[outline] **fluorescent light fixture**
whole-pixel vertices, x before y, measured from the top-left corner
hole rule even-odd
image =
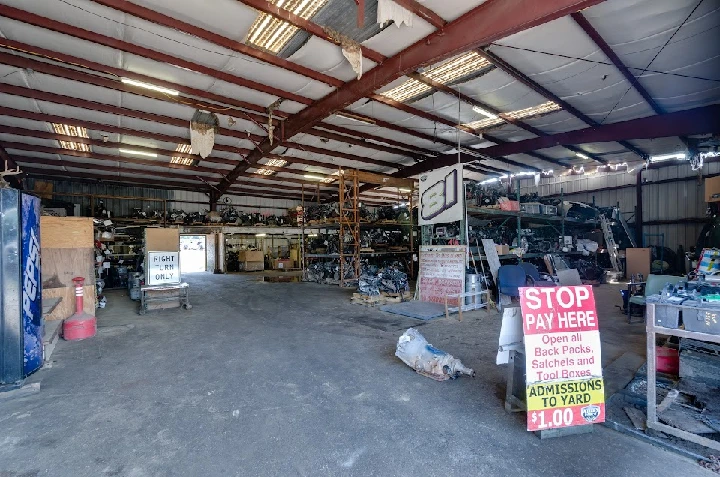
[[[471,51],[460,55],[444,62],[436,66],[431,67],[421,72],[423,76],[437,83],[448,84],[468,76],[489,66],[490,62],[483,58],[475,52]],[[421,95],[430,91],[432,87],[420,81],[413,79],[409,79],[398,86],[380,94],[396,101],[403,102]]]
[[[337,112],[336,115],[352,120],[363,123],[368,124],[372,124],[373,126],[377,122],[371,118],[366,117],[347,112]]]
[[[138,150],[124,149],[120,148],[118,152],[131,155],[137,155],[151,157],[155,158],[157,155],[156,153],[152,153]]]
[[[121,78],[121,83],[127,84],[138,87],[155,91],[174,96],[179,96],[179,91],[162,87],[139,81],[134,80],[127,78]]]
[[[311,174],[305,174],[303,177],[306,179],[317,180],[321,180],[325,179],[325,177],[317,175]]]
[[[86,128],[56,123],[51,123],[52,126],[56,134],[76,137],[89,138]],[[58,140],[58,141],[62,149],[86,152],[90,152],[91,148],[89,144],[79,142]]]
[[[511,177],[517,177],[534,176],[538,173],[534,172],[531,172],[527,171],[525,172],[520,172],[511,174]]]
[[[554,175],[554,171],[552,170],[542,170],[540,174],[542,176],[540,177],[546,178],[553,177]]]
[[[187,166],[194,166],[196,159],[183,156],[172,156],[170,160],[170,164],[175,164]],[[190,144],[178,144],[175,151],[182,154],[191,154],[192,148]]]
[[[498,115],[490,112],[477,106],[472,107],[473,111],[474,111],[491,119],[498,119],[499,117]]]
[[[495,183],[499,182],[499,179],[497,178],[492,178],[479,182],[483,185],[492,184],[490,183]]]
[[[685,152],[681,152],[683,153],[677,153],[661,155],[651,156],[650,159],[651,162],[659,162],[667,160],[678,159],[683,160],[687,159],[687,156]]]
[[[509,112],[510,113],[503,113],[515,119],[521,119],[528,118],[545,114],[556,111],[561,109],[559,105],[552,101],[548,101],[539,105],[523,109]]]
[[[251,27],[247,38],[247,42],[274,53],[278,53],[290,40],[299,29],[295,26],[270,14],[261,12]],[[301,17],[306,20],[310,18],[326,4],[328,0],[271,0],[270,3]]]
[[[504,117],[510,118],[518,120],[542,115],[561,109],[559,105],[551,101],[532,107],[500,114],[501,116],[490,117],[490,116],[484,119],[464,124],[466,127],[477,130],[488,128],[505,123]],[[483,114],[479,109],[472,108],[477,112]]]
[[[308,237],[316,237],[319,235],[316,233],[314,234],[308,234]]]
[[[590,157],[585,154],[577,152],[576,151],[576,156],[583,159],[590,159]]]
[[[405,188],[399,188],[399,192],[404,193],[410,193],[411,191],[411,189]]]
[[[464,124],[466,127],[477,130],[483,129],[502,124],[505,123],[503,119],[499,117],[494,118],[488,118]]]
[[[254,235],[257,237],[264,237],[268,234],[264,233],[259,233]]]

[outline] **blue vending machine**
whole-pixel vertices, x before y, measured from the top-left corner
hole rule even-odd
[[[20,381],[41,367],[43,363],[43,328],[40,257],[40,199],[17,190],[0,188],[0,244],[2,250],[0,260],[0,384],[12,384]]]

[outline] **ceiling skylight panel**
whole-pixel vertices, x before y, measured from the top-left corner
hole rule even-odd
[[[490,63],[475,52],[467,52],[449,60],[437,66],[429,68],[420,74],[438,83],[449,84],[460,79],[468,76],[490,66]],[[381,94],[396,101],[403,102],[426,93],[432,89],[429,85],[414,79],[409,80],[394,88]]]
[[[290,40],[299,29],[293,25],[285,21],[266,13],[261,13],[251,27],[247,38],[247,42],[274,53],[278,53]],[[309,19],[314,15],[326,4],[328,0],[270,0],[273,4],[305,19]]]
[[[56,134],[67,136],[72,136],[76,137],[89,138],[86,128],[56,123],[51,123],[52,126]],[[92,151],[90,145],[84,143],[59,140],[58,141],[62,149],[86,152]]]
[[[169,164],[176,164],[180,165],[191,166],[195,164],[195,159],[193,158],[181,156],[172,156]],[[176,148],[176,152],[183,154],[191,154],[192,148],[191,144],[179,144]]]

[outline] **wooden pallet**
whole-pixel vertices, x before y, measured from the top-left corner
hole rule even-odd
[[[412,299],[412,293],[408,291],[401,293],[387,293],[383,292],[379,295],[369,296],[358,293],[354,293],[350,301],[354,304],[370,306],[379,306],[389,304],[398,303]]]

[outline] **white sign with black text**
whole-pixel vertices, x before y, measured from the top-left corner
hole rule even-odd
[[[146,284],[151,285],[180,284],[179,252],[148,252],[148,258],[145,271],[146,279]]]
[[[420,200],[419,225],[426,225],[440,223],[445,223],[462,220],[464,211],[463,168],[460,164],[439,169],[420,175]]]

